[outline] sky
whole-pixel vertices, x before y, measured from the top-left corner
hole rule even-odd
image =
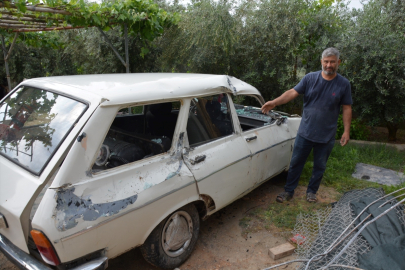
[[[360,0],[352,0],[350,1],[351,0],[345,2],[350,2],[349,4],[349,8],[355,8],[357,9],[362,8],[363,5],[361,4]]]

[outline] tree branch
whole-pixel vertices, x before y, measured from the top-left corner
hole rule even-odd
[[[103,30],[99,27],[97,27],[97,28],[105,39],[106,41],[113,50],[116,55],[125,67],[126,67],[126,63],[125,62],[116,49],[106,35]]]
[[[15,35],[13,41],[7,54],[5,58],[5,61],[8,61],[9,56],[10,58],[11,52],[15,44],[16,40],[18,36],[18,33],[15,33]]]

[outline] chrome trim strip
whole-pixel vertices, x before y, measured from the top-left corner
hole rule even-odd
[[[288,141],[293,140],[297,137],[293,137],[295,138],[288,139],[278,143],[271,146],[258,151],[251,155],[252,156],[253,156],[269,149],[279,145]]]
[[[219,169],[195,181],[199,182],[205,179],[222,170],[243,160],[254,156],[258,154],[274,147],[291,140],[295,139],[297,137],[293,137],[295,138],[288,139],[260,150],[254,153],[241,158]]]
[[[60,239],[61,242],[66,241],[78,236],[84,233],[99,227],[124,215],[128,214],[132,212],[148,205],[162,198],[180,190],[193,184],[196,184],[195,181],[190,181],[190,182],[176,189],[174,189],[170,191],[143,204],[133,208],[125,212],[116,215],[107,220],[105,220],[95,225],[91,226],[88,227],[82,230],[71,235],[66,236]]]
[[[35,258],[24,252],[16,246],[9,240],[4,236],[0,233],[0,251],[14,264],[20,269],[35,270],[53,270],[37,260]]]

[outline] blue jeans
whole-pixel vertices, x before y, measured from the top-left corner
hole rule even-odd
[[[319,143],[310,141],[298,135],[295,140],[294,148],[290,165],[288,173],[287,182],[285,186],[285,191],[294,194],[294,191],[298,184],[303,168],[308,157],[313,148],[314,162],[313,169],[311,178],[307,189],[307,193],[312,193],[316,194],[319,188],[324,172],[326,168],[326,164],[330,154],[334,146],[335,140],[334,138],[326,143]]]

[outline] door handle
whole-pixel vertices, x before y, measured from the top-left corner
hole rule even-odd
[[[254,137],[246,138],[247,143],[248,142],[249,142],[253,140],[256,140],[257,138],[257,136],[252,136]]]
[[[194,160],[190,160],[190,162],[193,166],[194,165],[201,162],[205,160],[206,156],[207,155],[202,155],[200,156],[196,156]]]

